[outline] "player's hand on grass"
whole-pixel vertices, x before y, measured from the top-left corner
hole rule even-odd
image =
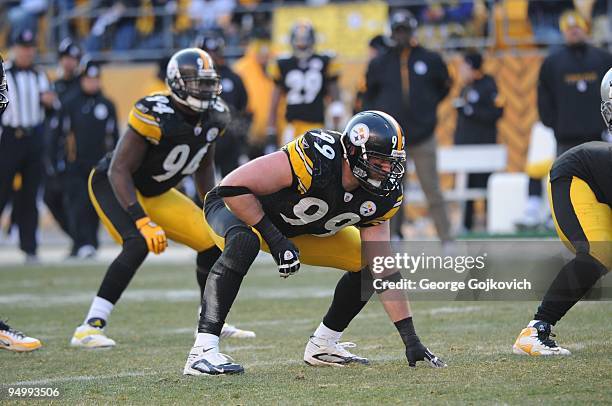
[[[420,361],[424,361],[428,363],[431,367],[438,368],[442,368],[448,366],[445,362],[436,356],[427,348],[417,338],[416,341],[406,346],[406,356],[410,367],[416,367],[416,362]]]
[[[166,248],[168,244],[165,232],[160,226],[155,223],[148,217],[144,217],[136,221],[136,226],[145,240],[149,251],[158,254],[162,253]]]

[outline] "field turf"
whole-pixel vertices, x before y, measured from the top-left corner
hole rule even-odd
[[[343,340],[358,343],[354,352],[372,359],[371,367],[313,368],[302,363],[303,348],[309,335],[319,323],[328,306],[339,272],[305,267],[295,276],[283,281],[272,267],[259,264],[251,270],[230,315],[230,323],[256,331],[257,338],[222,342],[222,350],[244,365],[247,372],[240,376],[216,377],[184,377],[181,372],[193,341],[198,295],[193,267],[149,265],[140,270],[112,315],[107,332],[119,345],[112,350],[90,351],[71,348],[68,343],[74,329],[82,320],[104,272],[104,266],[32,267],[0,267],[0,317],[9,318],[9,324],[43,340],[44,348],[25,355],[0,350],[0,403],[5,402],[8,385],[31,385],[59,388],[62,398],[42,400],[59,404],[123,403],[138,404],[406,404],[584,404],[609,403],[612,396],[611,302],[578,304],[557,327],[558,341],[575,353],[570,358],[540,359],[514,356],[511,351],[512,342],[533,313],[537,304],[532,302],[419,302],[413,304],[416,328],[423,342],[449,363],[448,369],[435,370],[423,365],[413,370],[407,367],[400,340],[377,300],[370,303],[344,334]]]

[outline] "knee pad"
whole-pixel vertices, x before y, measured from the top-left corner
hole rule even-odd
[[[140,236],[132,238],[129,238],[123,241],[122,250],[117,260],[123,264],[130,267],[135,266],[139,266],[146,257],[149,251],[145,240]]]
[[[225,241],[225,246],[223,253],[219,259],[225,267],[243,276],[247,273],[249,269],[259,252],[260,248],[260,244],[259,237],[249,227],[234,227],[226,234]]]
[[[208,272],[223,252],[217,247],[215,246],[205,251],[198,252],[196,260],[198,271],[202,270]]]

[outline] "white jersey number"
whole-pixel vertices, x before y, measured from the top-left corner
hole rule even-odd
[[[162,174],[154,176],[153,177],[156,181],[161,182],[168,180],[180,172],[185,176],[193,174],[199,167],[201,161],[206,154],[210,144],[207,144],[200,149],[193,157],[189,163],[187,164],[190,152],[190,147],[186,144],[182,144],[174,147],[168,154],[162,165],[163,168],[166,172]]]
[[[311,69],[304,71],[295,69],[288,72],[285,79],[285,84],[288,88],[287,97],[287,105],[311,104],[315,100],[321,89],[323,84],[323,77],[320,70]]]
[[[295,226],[302,226],[314,222],[323,218],[329,212],[329,207],[327,203],[320,199],[312,197],[307,197],[300,200],[293,208],[293,213],[297,218],[290,218],[281,213],[283,220],[289,224]],[[325,222],[324,228],[329,232],[322,234],[318,234],[315,236],[324,237],[334,235],[340,230],[345,227],[356,224],[361,220],[360,216],[355,213],[349,212],[337,215]]]

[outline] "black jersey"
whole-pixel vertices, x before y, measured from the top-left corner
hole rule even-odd
[[[556,160],[551,169],[550,176],[551,181],[561,178],[567,178],[578,177],[588,184],[599,202],[606,204],[612,207],[612,144],[598,141],[594,141],[585,143],[570,149],[564,153]]]
[[[194,173],[207,153],[210,146],[225,129],[230,119],[230,114],[227,105],[219,98],[209,110],[198,116],[190,117],[177,110],[172,106],[169,95],[162,93],[158,93],[138,100],[130,112],[128,122],[129,127],[138,134],[146,138],[150,145],[140,166],[133,175],[134,183],[138,191],[144,196],[155,196],[163,193],[175,186],[186,176]],[[101,169],[108,168],[111,156],[107,156],[100,164]]]
[[[314,54],[306,59],[299,59],[294,56],[282,57],[277,59],[270,67],[270,74],[276,84],[286,92],[286,117],[288,121],[296,120],[324,123],[324,99],[328,82],[337,80],[339,73],[339,66],[331,55],[325,54]]]
[[[283,189],[270,195],[258,197],[265,212],[284,235],[290,237],[307,234],[322,236],[329,236],[348,226],[366,227],[380,224],[392,217],[400,207],[404,191],[400,188],[383,197],[374,195],[360,187],[350,192],[344,190],[342,183],[342,171],[343,153],[340,141],[340,133],[324,130],[312,130],[284,146],[283,150],[289,159],[293,174],[293,183],[291,187]]]

